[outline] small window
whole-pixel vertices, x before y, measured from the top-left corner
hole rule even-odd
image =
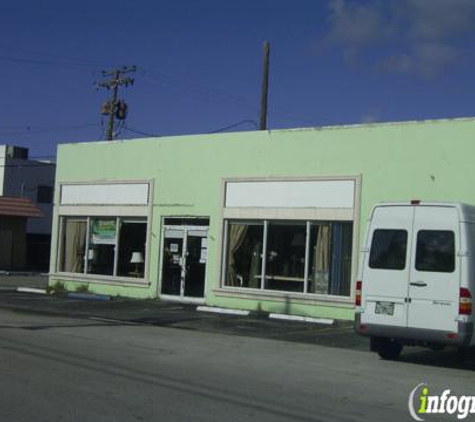
[[[40,203],[51,204],[53,201],[53,186],[39,185],[37,189],[37,202]]]
[[[416,262],[416,270],[428,272],[444,272],[449,273],[455,271],[455,239],[454,232],[450,231],[422,230],[418,232],[417,239]]]
[[[369,262],[370,268],[376,269],[403,270],[405,267],[406,259],[407,239],[408,233],[404,230],[382,229],[378,229],[374,231],[372,241]]]

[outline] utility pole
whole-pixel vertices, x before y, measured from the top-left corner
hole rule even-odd
[[[263,64],[262,87],[261,93],[260,114],[260,123],[259,130],[267,130],[267,113],[268,93],[269,71],[269,58],[270,46],[268,41],[264,42],[263,50],[264,54],[263,59]]]
[[[108,77],[111,79],[97,83],[97,86],[101,88],[105,88],[112,91],[110,100],[104,103],[102,107],[102,114],[110,116],[109,117],[106,134],[106,140],[112,140],[114,136],[114,123],[115,119],[124,120],[126,116],[127,107],[124,101],[118,101],[118,91],[120,86],[128,87],[129,85],[133,85],[134,79],[124,75],[128,73],[136,71],[136,66],[126,67],[125,65],[124,67],[110,71],[102,71],[102,77]]]

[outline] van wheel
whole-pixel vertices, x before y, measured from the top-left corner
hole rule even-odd
[[[459,356],[462,361],[473,360],[475,356],[475,351],[474,347],[470,347],[464,346],[458,348],[458,352]]]
[[[377,352],[382,359],[391,360],[397,359],[401,353],[403,346],[401,343],[394,339],[386,338],[378,338],[374,339],[373,350]]]

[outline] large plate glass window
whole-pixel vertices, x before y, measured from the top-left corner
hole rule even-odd
[[[225,286],[242,288],[330,295],[349,296],[350,292],[352,262],[353,222],[283,221],[238,221],[226,220],[226,235],[224,281]],[[264,263],[261,257],[265,257]]]
[[[147,226],[145,220],[133,219],[120,219],[119,240],[119,248],[117,274],[119,276],[131,276],[139,278],[144,277],[145,248],[146,244],[146,232]]]
[[[84,264],[84,259],[86,248],[87,224],[87,218],[65,218],[63,221],[62,235],[61,242],[62,247],[59,259],[59,271],[73,273],[84,273],[85,269]]]
[[[114,260],[116,247],[117,233],[117,219],[103,218],[92,218],[90,221],[90,238],[87,258],[88,262],[88,267],[87,272],[91,274],[106,275],[113,275],[114,271]]]
[[[102,275],[118,277],[125,277],[144,278],[145,268],[147,220],[143,218],[103,217],[62,217],[62,233],[58,268],[59,272]]]
[[[261,288],[261,277],[264,224],[261,222],[229,222],[227,229],[227,249],[226,254],[227,258],[227,262],[225,278],[225,285],[230,286],[252,288]]]
[[[305,257],[306,243],[306,223],[297,223],[269,222],[267,232],[267,239],[265,289],[273,290],[292,291],[304,292]]]

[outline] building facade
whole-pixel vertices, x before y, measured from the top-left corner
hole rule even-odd
[[[42,218],[29,218],[26,223],[26,237],[25,241],[26,255],[23,260],[24,264],[21,269],[40,270],[47,271],[49,267],[49,254],[51,246],[51,230],[53,210],[53,194],[56,165],[52,162],[33,159],[29,159],[29,152],[27,148],[8,145],[0,145],[0,197],[27,198],[41,211]]]
[[[139,298],[161,298],[195,302],[215,306],[352,320],[359,249],[371,207],[377,202],[418,199],[475,203],[475,167],[472,162],[475,118],[431,121],[158,138],[63,145],[59,146],[53,225],[50,283],[64,282],[70,290],[86,283],[93,292]]]

